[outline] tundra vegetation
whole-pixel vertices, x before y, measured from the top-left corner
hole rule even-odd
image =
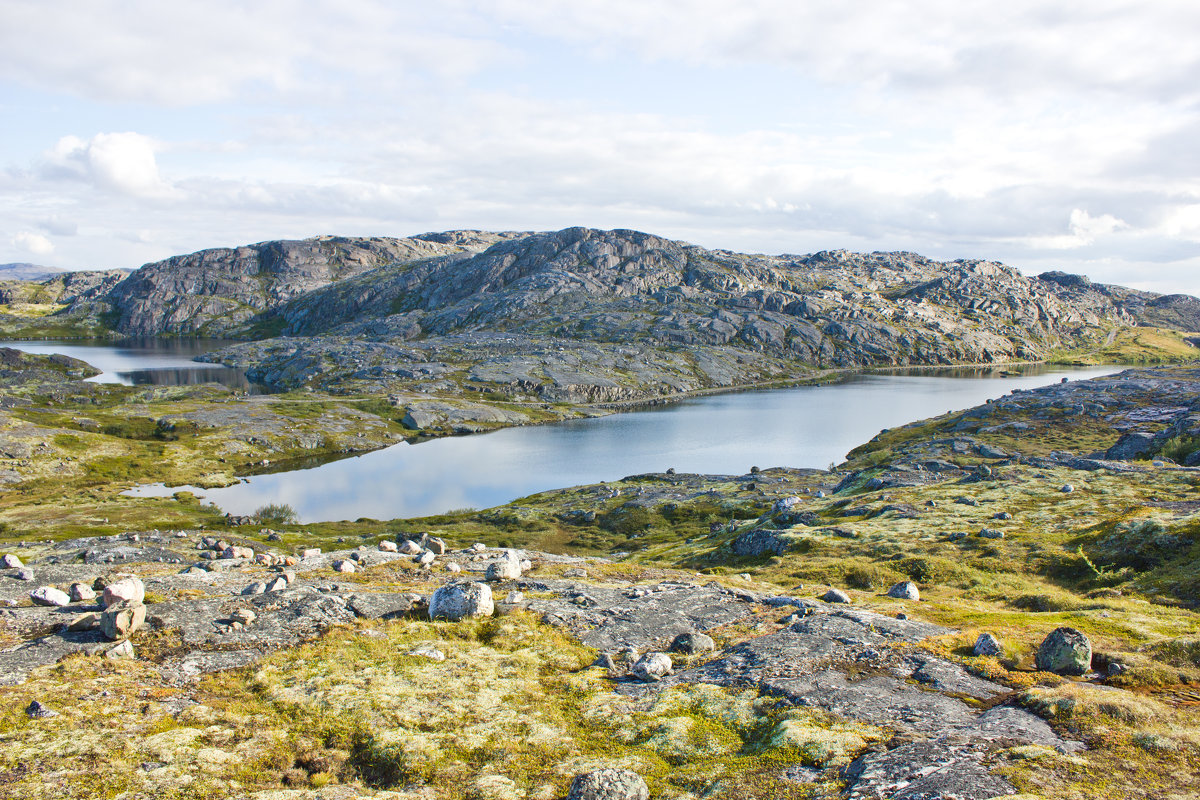
[[[5,285],[0,327],[8,335],[231,333],[255,338],[219,356],[271,381],[275,394],[248,396],[216,385],[132,387],[86,382],[95,370],[71,359],[0,351],[0,550],[23,563],[0,571],[0,664],[0,797],[560,798],[578,774],[606,766],[637,771],[655,798],[818,798],[907,796],[888,776],[931,767],[919,748],[936,746],[962,774],[979,775],[969,796],[1190,798],[1200,792],[1200,388],[1190,304],[1052,274],[1036,282],[989,262],[935,266],[911,254],[825,254],[790,260],[706,251],[628,233],[572,231],[538,237],[460,232],[403,240],[314,240],[173,260],[138,272]],[[746,475],[639,474],[610,484],[555,489],[493,508],[420,518],[298,524],[287,506],[265,506],[241,525],[185,491],[164,499],[121,495],[139,482],[222,486],[249,472],[382,447],[400,440],[614,412],[622,404],[707,390],[823,379],[837,369],[927,361],[1041,360],[1142,365],[1114,377],[1045,387],[882,432],[829,471],[769,465]],[[126,572],[145,581],[146,625],[126,635],[135,657],[108,658],[113,642],[87,628],[72,653],[66,627],[88,613],[35,606],[29,592],[47,583],[105,586]],[[521,578],[493,581],[495,614],[430,621],[427,603],[456,565],[473,580],[513,549]],[[657,601],[712,637],[714,649],[671,654],[673,673],[637,682],[611,631],[637,629],[639,652],[668,650]],[[1030,719],[1046,728],[1025,738],[955,738],[923,722],[926,705],[966,719]],[[1083,676],[1045,670],[1038,649],[1059,628],[1082,630],[1093,648]],[[216,304],[185,296],[172,281],[219,263],[230,282]],[[826,647],[808,674],[761,654],[803,635]],[[586,315],[568,285],[622,287]],[[459,276],[450,297],[429,289],[450,272]],[[500,312],[481,292],[508,304],[507,329],[495,331]],[[920,599],[888,595],[912,581]],[[977,648],[981,633],[996,637],[996,651]],[[819,601],[836,587],[851,604]],[[463,325],[488,319],[487,337]]]

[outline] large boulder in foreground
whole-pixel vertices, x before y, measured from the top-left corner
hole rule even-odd
[[[630,770],[614,769],[601,769],[576,776],[572,783],[567,800],[649,800],[649,791],[645,782],[639,774]]]
[[[429,608],[430,619],[441,619],[456,621],[466,618],[491,616],[494,611],[494,603],[491,589],[487,584],[478,582],[450,583],[436,590],[430,599]]]
[[[143,582],[135,576],[127,576],[104,587],[102,597],[102,605],[106,608],[120,602],[125,602],[141,604],[145,599],[145,590]]]
[[[1092,649],[1090,641],[1084,633],[1076,629],[1068,627],[1060,627],[1049,634],[1039,647],[1035,658],[1037,669],[1063,675],[1083,675],[1091,669]]]

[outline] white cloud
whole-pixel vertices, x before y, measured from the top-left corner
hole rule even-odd
[[[47,161],[51,174],[66,175],[89,181],[100,188],[132,196],[152,198],[170,196],[174,191],[161,176],[157,166],[154,143],[150,138],[133,132],[95,134],[88,142],[74,136],[62,137],[47,155]]]
[[[21,232],[12,237],[12,244],[36,256],[44,256],[52,254],[55,248],[52,242],[46,237],[40,234],[29,232]]]

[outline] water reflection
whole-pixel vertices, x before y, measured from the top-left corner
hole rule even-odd
[[[222,489],[194,490],[230,513],[247,514],[270,502],[293,505],[304,521],[422,516],[462,507],[485,508],[546,489],[618,479],[627,475],[673,468],[682,472],[743,474],[753,466],[826,467],[885,428],[979,404],[1017,388],[1029,388],[1059,381],[1064,374],[1079,379],[1112,373],[1118,369],[1060,370],[1034,368],[1018,371],[974,370],[945,373],[856,375],[836,385],[715,395],[660,408],[554,425],[507,429],[485,434],[405,444],[307,469],[252,476],[242,483]],[[174,490],[160,486],[135,490],[141,496],[169,496]]]
[[[55,340],[27,341],[2,341],[0,346],[35,354],[61,354],[82,360],[102,371],[88,381],[129,385],[191,385],[214,382],[249,393],[260,393],[264,388],[249,381],[241,370],[218,365],[200,364],[192,360],[197,356],[219,349],[232,343],[226,340],[197,338],[179,339],[152,339],[148,338],[117,341]]]

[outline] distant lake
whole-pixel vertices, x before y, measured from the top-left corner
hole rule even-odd
[[[853,375],[833,385],[711,395],[657,408],[550,425],[510,428],[482,434],[399,444],[380,450],[303,469],[253,476],[233,486],[217,489],[152,486],[132,490],[136,496],[168,496],[182,488],[193,491],[231,514],[245,515],[268,503],[290,504],[305,522],[361,518],[387,519],[430,515],[464,507],[485,508],[548,489],[615,480],[632,474],[666,471],[742,475],[753,466],[827,467],[883,429],[980,404],[1016,389],[1027,389],[1068,379],[1077,380],[1118,372],[1120,368],[1063,369],[1034,366]]]
[[[0,347],[7,347],[33,354],[61,354],[80,359],[101,370],[101,374],[89,379],[93,382],[129,385],[191,385],[214,382],[249,393],[261,393],[262,387],[248,380],[243,371],[222,365],[205,364],[193,361],[194,357],[225,347],[234,342],[217,339],[153,339],[147,338],[121,341],[53,340],[23,341],[0,341]]]

